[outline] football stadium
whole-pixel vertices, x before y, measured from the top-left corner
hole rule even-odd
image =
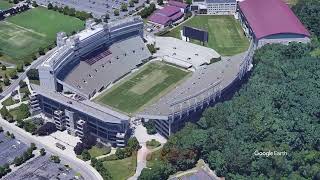
[[[30,105],[33,113],[42,113],[53,120],[59,130],[66,130],[70,134],[81,137],[88,133],[94,135],[101,141],[110,143],[116,146],[124,147],[131,132],[131,122],[137,120],[154,121],[157,132],[167,138],[181,128],[193,114],[200,112],[205,108],[213,104],[236,85],[252,67],[252,57],[255,49],[260,47],[262,42],[279,42],[300,41],[306,38],[302,36],[293,27],[289,28],[294,34],[287,36],[283,34],[284,29],[275,29],[271,32],[261,32],[266,34],[272,33],[274,37],[258,36],[260,32],[255,29],[266,25],[262,23],[252,24],[244,5],[242,9],[243,13],[242,22],[247,24],[251,34],[248,48],[233,56],[222,56],[213,49],[172,37],[155,37],[153,44],[156,51],[151,55],[144,38],[143,23],[143,18],[135,16],[111,22],[98,24],[93,20],[87,20],[84,30],[74,35],[68,37],[65,32],[59,32],[56,39],[57,47],[53,53],[38,67],[40,80],[40,85],[32,85],[33,91],[30,100]],[[291,17],[293,25],[300,25]],[[282,35],[281,39],[277,33]],[[264,14],[268,17],[272,15]]]
[[[87,20],[85,30],[69,37],[63,32],[57,33],[57,49],[39,66],[40,85],[32,85],[33,91],[30,100],[33,114],[41,112],[53,120],[59,130],[66,130],[70,134],[81,137],[88,133],[95,135],[99,140],[110,143],[116,146],[124,146],[130,133],[130,121],[138,119],[155,120],[158,132],[167,137],[177,129],[184,124],[183,119],[190,113],[200,110],[211,103],[214,99],[220,95],[223,87],[233,81],[239,74],[231,74],[229,65],[236,69],[237,73],[239,68],[245,72],[248,67],[249,61],[239,61],[235,63],[221,57],[217,52],[212,49],[169,37],[160,37],[156,38],[157,53],[152,56],[143,40],[143,20],[139,17],[129,17],[124,19],[107,23],[97,24],[92,20]],[[224,78],[223,73],[229,75]],[[226,82],[227,78],[231,82]]]

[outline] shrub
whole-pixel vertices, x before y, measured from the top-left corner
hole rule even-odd
[[[38,7],[38,5],[36,1],[33,1],[32,4],[33,7]]]
[[[44,48],[40,47],[38,51],[39,55],[44,55],[45,53],[45,52]]]
[[[114,15],[117,16],[121,15],[120,14],[119,10],[117,9],[114,10]]]
[[[29,69],[26,74],[29,79],[32,80],[39,80],[39,74],[38,69]]]
[[[84,149],[82,153],[81,154],[82,157],[84,161],[87,161],[91,159],[91,156],[87,149]]]
[[[17,67],[17,72],[23,72],[24,71],[23,68],[23,64],[18,64]]]
[[[74,148],[74,151],[76,155],[81,155],[85,148],[84,149],[83,143],[79,142],[78,142]]]
[[[157,141],[154,139],[150,140],[152,141],[148,141],[147,140],[146,145],[154,148],[161,146],[161,143]]]
[[[5,86],[9,86],[10,85],[10,81],[6,76],[3,81],[3,82]]]
[[[149,135],[156,134],[157,132],[155,126],[155,122],[153,120],[149,120],[148,122],[143,121],[142,123],[145,128],[146,126],[147,132]]]
[[[20,88],[23,88],[27,86],[27,83],[25,81],[21,80],[20,79],[19,84]]]
[[[53,9],[53,7],[52,3],[49,3],[47,7],[49,10]]]
[[[147,44],[147,47],[149,51],[153,54],[156,53],[157,50],[156,49],[154,44]]]
[[[45,136],[57,131],[55,124],[51,122],[48,122],[46,123],[39,128],[38,129],[36,133],[40,136]]]
[[[40,151],[40,155],[43,156],[47,153],[46,152],[44,148],[41,148]]]
[[[60,161],[61,161],[59,156],[52,155],[50,158],[50,160],[54,162],[55,163],[60,163]]]

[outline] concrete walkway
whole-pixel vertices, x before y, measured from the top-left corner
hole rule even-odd
[[[20,106],[22,104],[28,104],[28,101],[23,101],[9,106],[6,106],[6,107],[8,110],[13,109]],[[1,105],[1,107],[2,107],[2,106]]]
[[[140,145],[142,146],[139,150],[137,156],[137,164],[136,171],[134,175],[131,177],[127,179],[129,180],[137,180],[140,175],[142,171],[146,166],[147,160],[146,162],[146,158],[150,151],[146,146],[145,144]]]
[[[146,159],[148,154],[153,152],[161,148],[164,143],[166,143],[166,139],[162,136],[159,134],[152,135],[148,135],[147,132],[146,128],[141,124],[140,124],[134,127],[134,135],[140,143],[141,147],[138,152],[137,157],[137,165],[135,174],[131,177],[127,179],[130,180],[136,180],[140,176],[141,172],[144,168],[146,168],[147,161]],[[146,142],[151,140],[154,139],[160,142],[162,145],[159,147],[151,150],[147,148],[146,143]]]

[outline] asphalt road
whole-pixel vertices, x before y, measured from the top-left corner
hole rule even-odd
[[[30,66],[27,67],[23,73],[19,74],[19,77],[11,83],[11,85],[4,90],[0,95],[0,100],[7,96],[8,95],[13,92],[16,87],[20,85],[19,84],[20,80],[22,80],[26,78],[26,74],[29,69],[36,68],[43,62],[47,59],[47,57],[51,55],[54,52],[55,48],[46,53],[45,55],[41,56],[36,60],[32,62]]]
[[[31,142],[35,143],[38,148],[45,148],[48,153],[54,154],[59,156],[61,160],[61,163],[70,165],[75,171],[80,173],[83,177],[86,180],[104,180],[101,176],[93,167],[79,159],[74,158],[70,157],[62,152],[56,150],[49,147],[37,139],[37,137],[32,135],[21,129],[13,124],[11,124],[3,119],[1,117],[0,120],[0,125],[3,127],[4,131],[9,131],[15,135],[16,139],[18,139],[23,142],[29,145]]]

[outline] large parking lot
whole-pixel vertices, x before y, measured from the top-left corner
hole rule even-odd
[[[82,1],[76,0],[36,0],[39,4],[43,5],[47,5],[49,2],[53,4],[53,6],[64,7],[62,6],[67,6],[77,9],[75,10],[90,12],[92,13],[94,17],[100,17],[108,13],[110,17],[110,19],[115,19],[120,18],[130,13],[130,12],[133,13],[136,8],[142,6],[143,4],[146,0],[139,0],[139,3],[135,4],[134,3],[134,7],[129,7],[129,0],[80,0]],[[122,3],[124,3],[128,4],[128,11],[122,12],[120,10],[120,15],[118,16],[114,16],[114,10],[116,9],[120,9],[120,7]]]
[[[77,172],[71,169],[66,167],[62,164],[58,164],[53,162],[49,160],[50,156],[48,155],[44,155],[46,156],[39,156],[37,157],[33,160],[23,165],[16,171],[10,174],[3,179],[6,180],[26,180],[24,179],[33,180],[37,180],[42,179],[40,180],[58,179],[65,180],[78,179],[82,179],[83,178],[79,177],[76,178]]]
[[[7,137],[4,133],[0,133],[0,166],[4,165],[4,164],[13,162],[13,161],[15,157],[20,156],[27,150],[28,146],[18,140]]]

